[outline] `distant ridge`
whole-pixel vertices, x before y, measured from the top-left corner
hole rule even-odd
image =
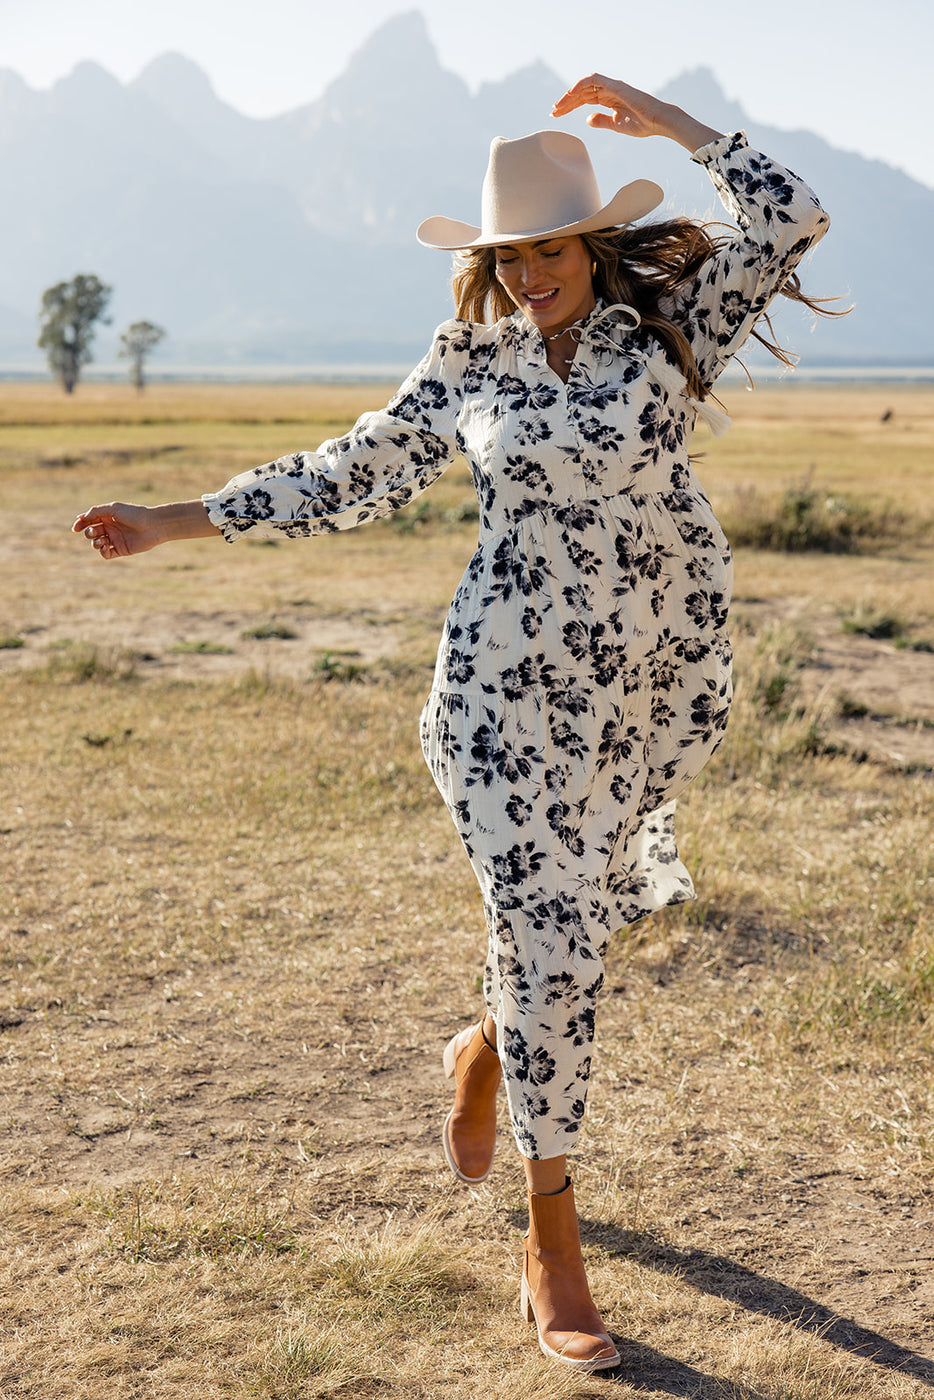
[[[0,69],[0,159],[7,195],[0,233],[0,364],[42,366],[34,338],[42,289],[79,271],[95,272],[114,286],[112,330],[99,333],[95,358],[105,361],[114,354],[118,332],[132,319],[149,318],[169,330],[159,362],[225,366],[412,362],[421,355],[435,325],[450,314],[449,259],[416,246],[413,228],[429,213],[475,219],[490,139],[551,126],[550,105],[564,83],[541,62],[472,93],[460,77],[441,68],[421,14],[412,10],[388,21],[365,40],[342,73],[319,98],[282,116],[260,120],[243,115],[219,99],[201,68],[180,54],[164,53],[125,86],[94,62],[84,62],[47,92],[33,92],[15,72]],[[797,170],[816,188],[832,217],[832,230],[803,272],[809,291],[851,299],[857,310],[842,321],[821,323],[814,337],[794,307],[781,309],[780,332],[813,364],[934,364],[930,308],[920,308],[916,281],[901,270],[925,268],[934,233],[934,191],[883,163],[837,150],[811,132],[775,130],[755,123],[725,95],[709,68],[683,74],[659,94],[723,129],[745,128],[752,143]],[[586,136],[606,195],[638,174],[656,178],[666,190],[666,209],[722,217],[704,173],[680,149],[660,140],[632,142],[588,129],[577,119],[560,125]]]

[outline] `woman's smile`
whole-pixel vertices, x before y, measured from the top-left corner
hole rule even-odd
[[[559,288],[552,288],[543,292],[526,292],[524,298],[525,302],[535,307],[541,309],[552,304],[559,294]]]
[[[496,276],[512,301],[543,334],[553,336],[588,314],[595,305],[589,254],[580,236],[565,236],[496,247]]]

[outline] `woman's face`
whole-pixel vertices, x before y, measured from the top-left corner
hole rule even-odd
[[[591,271],[591,259],[580,235],[570,235],[495,247],[496,277],[515,304],[544,335],[554,335],[588,314],[595,305]]]

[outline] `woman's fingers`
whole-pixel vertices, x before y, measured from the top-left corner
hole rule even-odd
[[[132,516],[135,508],[124,506],[120,502],[107,505],[96,506],[78,515],[72,527],[73,532],[84,534],[101,557],[108,559],[128,555],[138,550],[139,543],[134,550],[134,539],[137,532]]]
[[[78,515],[72,527],[73,532],[80,533],[91,528],[103,526],[103,522],[114,519],[114,512],[118,507],[116,502],[111,504],[96,506]]]
[[[107,526],[101,523],[85,527],[84,535],[96,548],[100,548],[103,543],[108,540],[109,536]]]
[[[602,100],[600,94],[606,82],[602,75],[594,74],[581,80],[570,88],[555,104],[552,110],[553,115],[559,116],[583,106],[596,104]]]
[[[591,112],[586,120],[592,128],[610,130],[632,136],[647,136],[658,130],[657,117],[660,104],[651,96],[618,80],[596,73],[579,81],[562,96],[552,109],[552,116],[562,116],[576,109],[588,106],[609,107],[610,112]]]
[[[611,113],[595,112],[588,115],[587,124],[593,128],[599,129],[624,130],[630,123],[630,119],[616,112]]]

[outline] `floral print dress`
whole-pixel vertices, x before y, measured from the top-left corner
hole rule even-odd
[[[205,500],[211,518],[229,541],[265,532],[310,535],[354,526],[407,505],[461,453],[471,468],[480,505],[479,541],[451,604],[421,725],[423,751],[480,883],[489,930],[484,997],[495,1020],[513,1129],[519,1150],[531,1159],[557,1156],[572,1146],[584,1112],[603,956],[612,931],[656,909],[694,897],[691,881],[676,852],[674,800],[701,770],[724,735],[731,697],[727,615],[732,577],[728,545],[688,461],[688,442],[699,405],[687,397],[684,379],[630,307],[598,305],[584,321],[566,385],[547,365],[542,335],[518,311],[490,328],[453,319],[439,327],[429,352],[383,411],[363,415],[348,435],[248,471]],[[710,386],[828,221],[807,185],[748,146],[740,132],[695,152],[740,228],[666,310],[689,338],[703,383]]]

